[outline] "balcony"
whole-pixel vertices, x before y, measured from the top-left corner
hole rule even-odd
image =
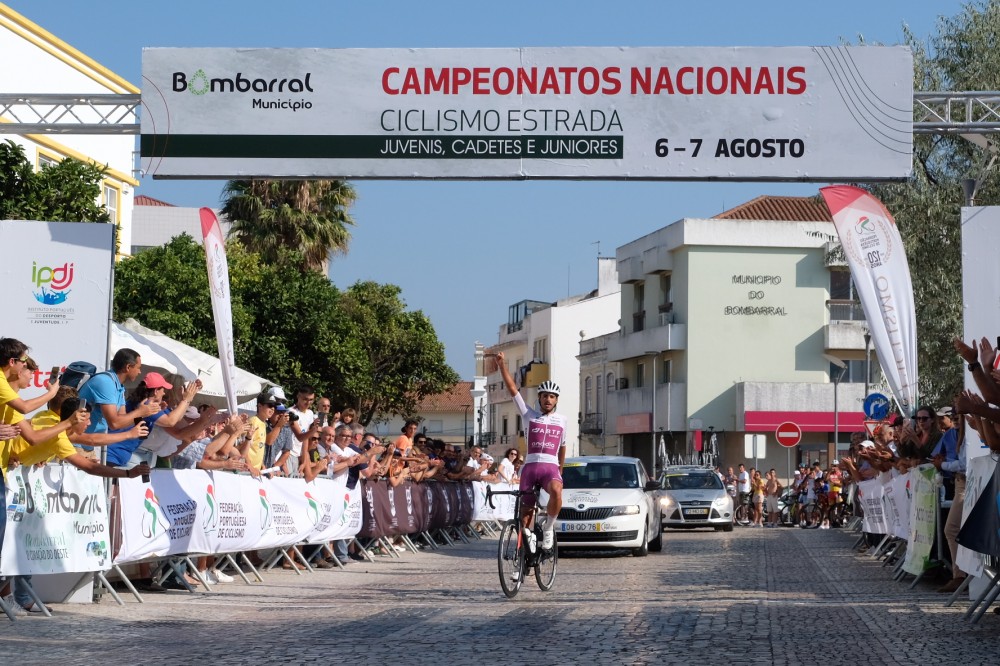
[[[658,246],[645,250],[642,254],[642,271],[647,274],[667,272],[673,270],[673,253],[665,245],[656,245]]]
[[[485,446],[493,445],[496,441],[496,433],[492,431],[480,432],[479,445],[486,447]]]
[[[609,361],[621,361],[627,359],[648,356],[648,352],[653,351],[661,352],[686,349],[686,325],[671,323],[673,312],[670,313],[659,313],[658,326],[632,333],[624,334],[616,338],[610,338],[607,345]]]
[[[653,390],[652,387],[624,389],[608,393],[606,407],[606,435],[627,434],[619,431],[619,424],[623,425],[628,432],[649,432],[648,428],[652,414]],[[656,384],[656,415],[654,427],[657,431],[661,428],[665,431],[686,431],[686,384],[671,382]],[[635,427],[629,429],[629,424]],[[633,428],[643,428],[638,431]]]
[[[604,426],[603,415],[600,413],[588,413],[582,419],[580,427],[582,434],[590,434],[595,435],[603,433]]]
[[[623,284],[630,283],[635,283],[643,281],[645,277],[643,273],[641,257],[633,256],[621,260],[617,262],[617,269],[619,282]]]
[[[866,347],[863,334],[869,329],[863,311],[859,302],[844,300],[831,300],[826,302],[830,313],[830,324],[824,326],[824,350],[829,351],[841,351],[845,350],[864,351]]]

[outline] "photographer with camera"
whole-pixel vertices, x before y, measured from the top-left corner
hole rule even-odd
[[[292,474],[304,474],[308,456],[302,455],[303,447],[310,437],[318,437],[319,427],[316,416],[311,407],[315,399],[315,391],[310,385],[300,385],[295,391],[293,395],[294,404],[288,408],[289,416],[289,426],[294,438],[292,450],[287,459],[286,465]]]

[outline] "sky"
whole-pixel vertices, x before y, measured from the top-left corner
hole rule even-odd
[[[954,0],[843,0],[835,4],[798,0],[686,2],[657,1],[511,0],[501,3],[439,1],[306,1],[274,3],[249,0],[172,0],[165,2],[107,0],[98,4],[69,0],[4,0],[8,6],[138,86],[143,47],[473,48],[478,47],[580,46],[826,46],[858,42],[896,44],[902,41],[904,24],[922,40],[933,34],[939,16],[955,16],[965,3]],[[463,379],[472,379],[474,343],[497,343],[499,326],[506,323],[508,306],[525,299],[553,301],[597,288],[597,255],[613,256],[617,247],[684,217],[709,217],[763,194],[813,196],[822,184],[762,183],[542,181],[358,181],[351,250],[333,261],[329,277],[341,289],[363,279],[399,285],[408,308],[425,312],[445,346],[447,360]],[[218,206],[223,181],[165,181],[144,177],[136,192],[182,206]],[[539,244],[552,249],[541,254],[527,249]]]

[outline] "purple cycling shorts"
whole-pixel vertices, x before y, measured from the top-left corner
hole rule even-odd
[[[526,463],[521,470],[519,490],[524,491],[531,491],[535,484],[539,484],[543,490],[548,490],[549,484],[552,480],[562,481],[559,464],[547,463]],[[534,495],[529,494],[522,497],[522,505],[529,508],[535,506],[536,498]]]

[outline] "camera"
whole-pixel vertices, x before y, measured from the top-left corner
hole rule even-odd
[[[290,423],[293,423],[298,421],[299,420],[299,416],[295,413],[290,411],[287,411],[288,418]]]

